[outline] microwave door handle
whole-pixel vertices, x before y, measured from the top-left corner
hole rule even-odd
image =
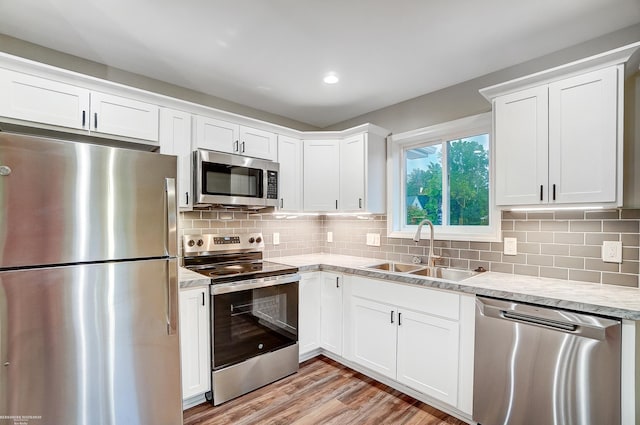
[[[168,256],[172,257],[176,257],[177,216],[176,195],[175,178],[165,178],[166,213],[166,224],[165,235],[166,239],[165,244],[166,244],[165,251]]]

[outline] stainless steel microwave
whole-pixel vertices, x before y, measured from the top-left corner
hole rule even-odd
[[[214,205],[254,208],[277,207],[279,195],[278,186],[279,166],[277,162],[214,151],[199,149],[194,152],[194,184],[195,206]]]

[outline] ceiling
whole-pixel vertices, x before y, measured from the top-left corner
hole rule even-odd
[[[577,44],[640,22],[640,0],[547,0],[525,1],[501,0],[102,0],[0,0],[0,33],[104,64],[164,81],[286,117],[321,128]],[[340,78],[339,84],[327,85],[321,80],[327,72],[335,72]]]

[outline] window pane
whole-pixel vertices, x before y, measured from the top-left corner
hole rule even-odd
[[[423,219],[428,218],[435,224],[441,224],[442,214],[442,143],[405,150],[406,188],[406,200],[405,208],[407,225],[417,224]]]
[[[449,204],[449,224],[453,226],[462,225],[476,225],[489,226],[489,134],[475,136],[451,141],[448,142]]]

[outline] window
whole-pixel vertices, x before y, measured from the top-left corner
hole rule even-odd
[[[389,233],[391,237],[412,237],[418,224],[424,219],[429,219],[435,225],[436,239],[471,240],[499,240],[499,217],[492,204],[491,175],[491,125],[490,114],[483,114],[427,128],[391,136],[390,141],[391,163],[390,177],[391,200],[388,213]]]

